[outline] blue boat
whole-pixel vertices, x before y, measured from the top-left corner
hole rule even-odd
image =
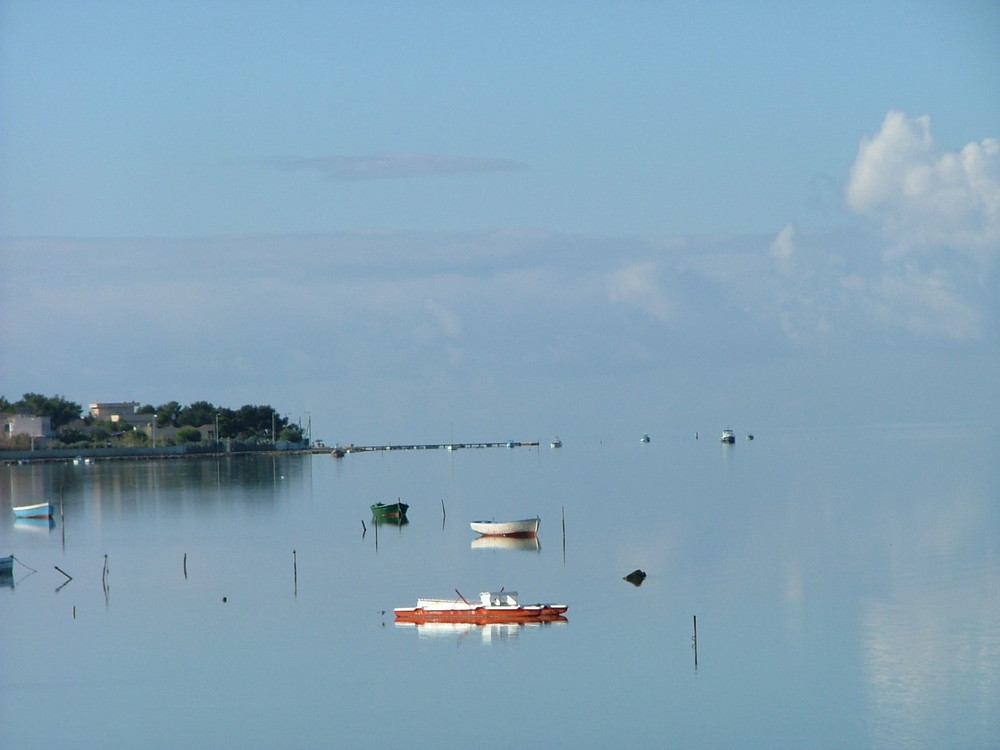
[[[9,576],[12,574],[14,559],[13,555],[5,557],[0,557],[0,576],[4,575]]]
[[[55,515],[56,507],[53,503],[46,502],[32,505],[14,507],[13,512],[17,518],[50,518]]]

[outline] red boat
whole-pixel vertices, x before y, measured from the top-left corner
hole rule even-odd
[[[393,609],[397,621],[418,623],[435,622],[465,622],[479,624],[499,622],[541,622],[564,621],[568,605],[548,604],[519,605],[517,592],[500,590],[500,592],[481,592],[479,602],[470,602],[458,592],[460,599],[446,599],[418,598],[416,607],[404,607]]]

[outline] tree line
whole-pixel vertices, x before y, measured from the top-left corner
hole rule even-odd
[[[206,401],[198,401],[185,406],[175,400],[156,406],[147,403],[136,410],[137,414],[148,414],[158,429],[176,428],[175,442],[197,442],[203,439],[200,428],[211,426],[212,432],[218,431],[216,438],[243,441],[283,441],[298,443],[303,437],[301,427],[290,422],[269,405],[244,405],[237,409],[216,406]],[[48,417],[53,431],[59,441],[65,444],[97,443],[106,444],[111,441],[130,445],[140,444],[148,438],[144,433],[136,431],[133,425],[120,421],[101,420],[88,413],[84,415],[82,406],[59,395],[51,396],[26,392],[19,401],[12,402],[0,395],[0,413]]]

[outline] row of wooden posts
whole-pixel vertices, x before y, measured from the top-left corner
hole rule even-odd
[[[693,634],[691,639],[694,658],[694,667],[698,668],[698,648],[697,617],[693,614]],[[564,564],[566,559],[566,528],[565,507],[561,506],[562,544],[563,558]],[[102,587],[107,601],[109,593],[107,580],[108,574],[108,555],[105,554],[102,575]],[[297,597],[297,550],[292,550],[293,566],[293,593]],[[57,566],[53,567],[68,579],[55,590],[58,591],[72,580],[72,576]],[[442,528],[445,524],[447,513],[443,497],[441,501],[442,519]],[[187,566],[187,552],[183,556],[183,572],[185,581],[188,577]],[[375,523],[375,545],[378,549],[378,524]],[[362,518],[363,536],[367,533],[367,526]],[[73,609],[73,618],[76,619],[76,608],[74,604]],[[63,530],[63,542],[65,533],[65,524],[61,523]],[[223,597],[222,602],[226,602],[227,598]],[[61,514],[62,518],[62,505],[60,505]]]

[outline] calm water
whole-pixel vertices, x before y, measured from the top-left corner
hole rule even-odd
[[[1000,746],[1000,470],[995,459],[996,430],[961,428],[762,434],[722,447],[714,434],[653,433],[649,445],[630,435],[564,437],[565,447],[353,454],[346,457],[269,457],[0,467],[3,507],[61,498],[65,517],[52,528],[24,527],[8,513],[0,518],[0,553],[18,557],[12,586],[0,587],[0,748],[270,748],[383,747],[507,748],[511,741],[592,748],[987,748]],[[390,610],[424,597],[503,587],[520,591],[523,600],[567,602],[569,622],[550,626],[431,629],[395,626]],[[473,549],[469,520],[534,516],[542,516],[539,550]],[[372,502],[400,497],[411,505],[408,526],[374,528],[367,509]],[[641,588],[621,580],[636,567],[649,573]],[[697,666],[692,645],[693,616],[698,626]]]

